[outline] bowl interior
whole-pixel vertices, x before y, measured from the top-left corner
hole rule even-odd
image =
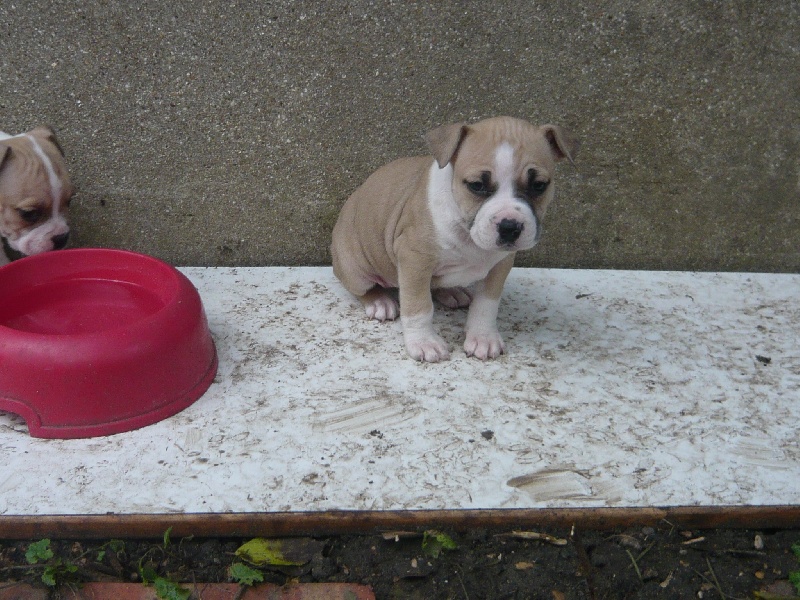
[[[20,331],[51,335],[68,335],[93,333],[133,323],[158,312],[164,305],[159,296],[148,289],[130,282],[95,279],[71,279],[66,281],[45,283],[34,288],[22,290],[11,298],[7,298],[0,313],[0,325]]]
[[[50,253],[46,260],[34,257],[13,263],[0,272],[0,285],[4,298],[0,310],[0,326],[26,333],[50,335],[74,335],[89,334],[131,325],[156,313],[165,307],[176,293],[177,285],[174,273],[160,262],[144,257],[99,251],[94,253],[67,251],[58,253]]]

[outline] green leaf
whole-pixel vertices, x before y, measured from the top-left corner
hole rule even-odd
[[[229,569],[229,573],[232,580],[242,585],[251,586],[258,582],[263,582],[264,578],[262,573],[242,563],[233,563]]]
[[[799,561],[800,559],[800,542],[796,542],[798,543],[794,543],[791,547],[792,551],[798,559]]]
[[[46,567],[40,579],[48,586],[55,587],[59,582],[60,579],[62,581],[79,570],[77,566],[71,563],[64,564],[60,559],[58,559]]]
[[[43,539],[30,545],[26,553],[26,559],[29,564],[36,564],[42,561],[46,561],[54,557],[52,549],[50,547],[50,539]]]
[[[42,582],[51,587],[56,587],[56,568],[53,566],[48,566],[44,571],[41,577]]]
[[[790,583],[794,586],[799,596],[800,594],[800,571],[794,571],[789,573],[789,579]]]
[[[173,527],[169,527],[165,532],[163,536],[163,545],[165,549],[168,548],[171,542],[170,539],[170,535]]]
[[[191,595],[191,591],[181,587],[176,583],[162,577],[157,577],[153,583],[158,598],[162,600],[187,600]]]
[[[149,565],[139,566],[139,571],[141,579],[144,584],[153,584],[159,577],[156,571],[153,566],[148,564]]]
[[[442,551],[447,550],[453,550],[457,549],[457,544],[451,537],[439,531],[431,530],[424,532],[422,545],[422,549],[425,554],[432,558],[438,558]]]
[[[272,540],[261,538],[256,538],[239,547],[235,553],[239,558],[258,566],[266,565],[277,566],[300,566],[307,563],[308,560],[300,561],[291,559],[290,557],[285,556],[282,540]]]

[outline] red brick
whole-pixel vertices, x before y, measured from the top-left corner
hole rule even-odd
[[[369,587],[351,584],[335,583],[337,584],[299,584],[284,586],[265,584],[248,589],[240,600],[375,600],[374,594]],[[153,588],[139,584],[119,583],[89,583],[76,590],[74,595],[68,596],[77,600],[158,600]],[[232,600],[240,590],[239,584],[202,584],[188,585],[183,586],[195,591],[195,597],[205,600]],[[11,596],[7,598],[0,594],[0,600],[43,600],[48,596]]]
[[[24,583],[8,583],[0,582],[0,600],[47,600],[49,594],[48,590],[40,588],[36,588]]]

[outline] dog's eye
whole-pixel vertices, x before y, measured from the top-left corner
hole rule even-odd
[[[41,210],[37,209],[31,209],[27,210],[23,209],[18,209],[18,212],[21,218],[27,223],[32,224],[39,220],[41,216]]]
[[[466,181],[464,182],[469,191],[479,196],[487,197],[492,194],[492,189],[490,185],[490,174],[487,172],[482,174],[480,180]]]
[[[466,183],[466,185],[470,191],[476,194],[484,194],[488,191],[484,182],[480,181],[471,181]]]
[[[543,193],[547,188],[550,182],[544,181],[532,181],[529,185],[531,192],[538,194]]]
[[[543,193],[547,188],[549,184],[549,181],[544,180],[537,180],[536,178],[538,174],[535,169],[528,169],[528,194],[533,195],[537,195]]]

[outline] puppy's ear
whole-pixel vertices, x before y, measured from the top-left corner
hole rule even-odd
[[[557,125],[543,125],[542,130],[550,146],[557,161],[568,159],[570,163],[574,164],[574,159],[580,146],[579,141],[567,130]]]
[[[33,130],[32,135],[38,135],[47,140],[55,146],[62,156],[66,156],[57,138],[54,130],[51,126],[47,125],[42,125]]]
[[[451,123],[453,124],[444,125],[430,131],[425,136],[426,142],[439,167],[444,168],[447,164],[451,162],[458,149],[458,148],[466,133],[467,127],[465,123]]]
[[[1,171],[8,157],[10,157],[11,151],[10,147],[4,144],[0,143],[0,169]]]

